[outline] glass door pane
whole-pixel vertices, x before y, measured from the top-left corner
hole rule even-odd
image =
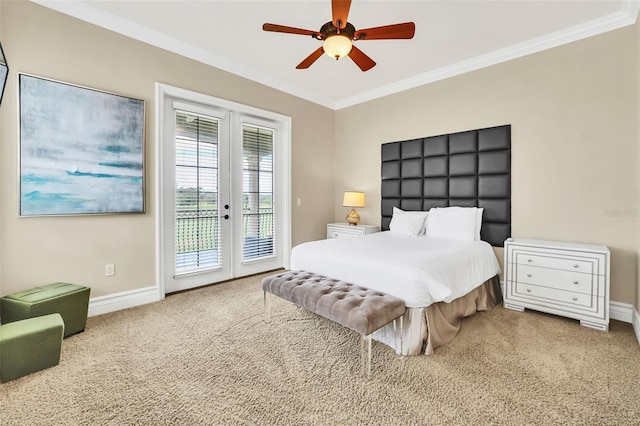
[[[175,116],[176,121],[175,184],[175,275],[196,272],[220,267],[222,263],[222,253],[220,248],[219,197],[218,185],[219,165],[219,122],[216,118],[200,116],[189,112],[176,111]]]
[[[242,241],[243,245],[242,256],[242,261],[258,259],[274,256],[275,235],[274,216],[274,183],[273,152],[274,130],[247,124],[243,124],[242,167],[242,200],[243,204],[242,217]]]

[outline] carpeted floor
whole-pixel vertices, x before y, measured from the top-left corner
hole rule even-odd
[[[453,342],[436,350],[435,356],[397,357],[391,349],[374,341],[372,379],[367,383],[360,374],[359,335],[277,298],[272,305],[272,322],[264,323],[261,284],[264,274],[170,296],[162,302],[90,318],[85,332],[64,340],[61,365],[0,385],[0,425],[203,425],[234,424],[267,425],[360,425],[365,424],[412,425],[640,425],[640,348],[630,324],[612,321],[608,334],[579,326],[579,322],[532,312],[519,313],[499,307],[464,320],[461,332]]]

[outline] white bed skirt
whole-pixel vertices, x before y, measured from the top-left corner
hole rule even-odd
[[[408,308],[403,317],[402,346],[402,355],[418,355],[424,352],[424,344],[428,336],[428,331],[426,321],[426,308]],[[400,355],[400,344],[399,327],[394,331],[393,323],[390,323],[372,333],[372,338],[391,347]]]
[[[502,300],[498,275],[467,294],[449,303],[441,302],[425,307],[407,309],[403,317],[402,344],[402,355],[432,355],[436,348],[452,341],[459,331],[463,318],[470,316],[477,312],[490,310]],[[400,331],[399,326],[395,332],[392,322],[372,333],[372,338],[391,347],[400,355]]]

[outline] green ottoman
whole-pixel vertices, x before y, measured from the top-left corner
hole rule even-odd
[[[12,294],[0,298],[0,308],[1,322],[5,324],[20,320],[44,315],[52,313],[58,313],[62,316],[65,326],[65,337],[81,332],[85,329],[88,307],[90,288],[78,285],[65,283],[55,283]]]
[[[64,322],[59,313],[47,315],[0,325],[0,382],[6,382],[59,364],[62,342],[64,331]]]

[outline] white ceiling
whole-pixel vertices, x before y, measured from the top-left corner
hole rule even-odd
[[[574,41],[635,23],[640,7],[640,0],[627,1],[615,0],[593,1],[505,0],[499,1],[477,0],[353,0],[348,19],[357,29],[361,29],[410,21],[416,24],[415,37],[410,40],[360,40],[355,44],[378,64],[370,70],[363,73],[348,57],[337,61],[324,55],[307,70],[298,70],[294,67],[322,44],[308,36],[264,32],[261,25],[266,22],[316,31],[331,18],[331,0],[295,0],[283,1],[261,0],[201,0],[197,1],[181,0],[102,1],[90,0],[31,0],[36,3],[148,43],[236,74],[333,109],[341,108]]]

